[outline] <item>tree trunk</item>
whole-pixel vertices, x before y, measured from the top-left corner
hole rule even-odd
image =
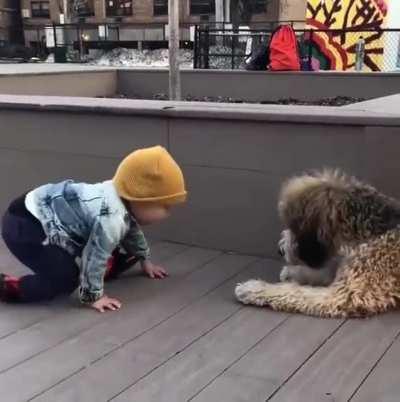
[[[220,23],[224,22],[225,18],[224,17],[224,0],[215,0],[215,21],[219,23]]]
[[[63,0],[63,9],[64,19],[64,23],[69,23],[69,7],[68,0]]]
[[[169,18],[169,88],[169,100],[181,100],[181,87],[179,65],[179,0],[168,0]]]

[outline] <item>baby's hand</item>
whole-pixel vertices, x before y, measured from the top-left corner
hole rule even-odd
[[[146,261],[143,261],[141,265],[142,265],[143,272],[151,278],[154,279],[162,279],[168,276],[168,274],[166,270],[162,267],[154,264],[150,261],[148,260],[144,260]]]
[[[114,311],[119,309],[121,308],[121,304],[117,299],[109,298],[108,296],[104,295],[104,296],[92,304],[91,303],[92,308],[93,308],[102,313],[106,310],[110,310]]]

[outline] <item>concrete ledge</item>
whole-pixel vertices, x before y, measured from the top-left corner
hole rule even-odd
[[[359,110],[356,106],[352,108],[308,106],[257,105],[192,102],[153,101],[143,100],[109,99],[101,99],[70,97],[36,96],[0,95],[0,110],[31,110],[45,112],[55,111],[77,113],[97,113],[113,115],[160,117],[180,119],[184,118],[218,120],[233,120],[293,123],[313,123],[333,125],[380,126],[398,126],[400,122],[400,113],[387,113],[383,111]]]
[[[111,96],[115,94],[117,89],[117,76],[115,70],[91,70],[87,71],[66,71],[49,73],[39,72],[30,73],[0,74],[0,90],[1,94],[26,95],[80,96],[84,97],[103,96]]]
[[[326,97],[349,96],[368,99],[400,93],[400,73],[374,73],[338,72],[255,72],[224,70],[184,70],[181,75],[183,96],[225,96],[253,101],[259,101],[268,100],[273,101],[290,97],[303,100],[316,100]],[[168,93],[168,71],[162,70],[118,69],[118,92],[130,96],[149,98],[158,93]]]
[[[167,70],[85,69],[74,71],[60,71],[49,74],[43,71],[0,75],[0,91],[11,95],[0,95],[0,121],[3,129],[0,138],[0,180],[4,183],[0,197],[0,212],[4,210],[12,198],[40,184],[70,178],[92,182],[111,178],[120,159],[133,149],[159,144],[168,148],[183,168],[190,192],[189,201],[170,221],[152,231],[153,236],[172,241],[244,253],[274,257],[281,228],[276,209],[276,198],[283,180],[304,170],[326,167],[340,168],[369,182],[389,194],[400,198],[400,188],[397,184],[400,122],[399,96],[386,96],[400,92],[400,74],[330,73],[280,73],[229,71],[183,71],[182,78],[184,93],[196,96],[231,96],[257,101],[292,97],[307,100],[333,96],[351,96],[367,98],[386,97],[344,107],[324,107],[175,102],[92,98],[123,93],[132,96],[147,97],[159,92],[167,92]]]
[[[14,96],[0,95],[0,121],[3,125],[0,140],[0,180],[4,184],[0,197],[0,211],[4,210],[11,198],[39,184],[70,178],[92,182],[111,177],[120,159],[132,149],[159,144],[168,148],[183,168],[188,184],[190,194],[188,203],[165,224],[152,230],[152,234],[158,238],[201,246],[274,257],[276,253],[276,243],[281,229],[276,210],[276,198],[283,180],[304,170],[326,167],[340,168],[373,184],[386,193],[400,197],[400,187],[397,185],[400,114],[347,108],[204,104],[59,97]]]
[[[308,101],[321,99],[325,97],[350,96],[368,99],[400,93],[400,73],[315,72],[256,72],[221,70],[181,70],[183,96],[222,96],[243,99],[254,102],[265,101],[273,101],[290,97]],[[156,93],[168,93],[168,69],[106,68],[91,66],[57,65],[44,65],[0,66],[0,93],[64,96],[110,96],[120,92],[131,97],[151,99]]]
[[[392,115],[397,116],[400,112],[400,94],[374,99],[368,101],[360,102],[359,103],[345,106],[345,108],[354,111],[361,111],[375,114],[376,113],[384,113],[387,115]]]

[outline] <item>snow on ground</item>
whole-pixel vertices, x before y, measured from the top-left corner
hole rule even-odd
[[[93,66],[114,67],[160,68],[167,68],[169,65],[168,49],[157,49],[153,50],[143,49],[144,50],[121,48],[117,48],[109,51],[91,51],[90,55],[86,57],[86,64]],[[224,46],[210,46],[209,51],[209,67],[215,69],[232,69],[231,48]],[[189,69],[193,68],[193,51],[188,49],[180,49],[179,53],[180,63],[180,68]],[[244,56],[240,55],[235,55],[234,63],[236,68],[244,68]],[[54,63],[54,55],[51,53],[46,61],[48,63]]]
[[[110,51],[100,52],[89,61],[90,65],[105,66],[140,67],[169,67],[168,49],[145,50],[118,48]],[[223,69],[229,69],[232,67],[231,52],[230,48],[223,46],[211,46],[209,50],[209,62],[210,68]],[[181,68],[193,68],[193,51],[186,49],[180,49],[180,64]],[[245,58],[238,55],[235,59],[235,66],[240,68]]]
[[[88,63],[92,65],[103,66],[143,67],[168,67],[169,64],[168,49],[144,50],[132,49],[118,48],[107,52],[102,52]],[[193,68],[193,51],[185,49],[180,49],[180,66],[183,68]]]

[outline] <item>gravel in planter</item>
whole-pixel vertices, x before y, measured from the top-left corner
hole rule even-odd
[[[287,105],[297,105],[320,106],[343,106],[364,101],[366,99],[353,97],[344,96],[328,97],[313,101],[306,101],[293,98],[283,98],[276,101],[264,100],[259,102],[244,100],[246,99],[234,98],[221,96],[215,97],[209,96],[199,97],[188,95],[184,99],[185,101],[200,102],[232,103],[240,104],[244,103],[253,104],[264,104]],[[157,93],[150,99],[155,100],[169,100],[168,95],[164,93]],[[126,96],[122,94],[113,95],[112,98],[143,99],[141,96]]]

